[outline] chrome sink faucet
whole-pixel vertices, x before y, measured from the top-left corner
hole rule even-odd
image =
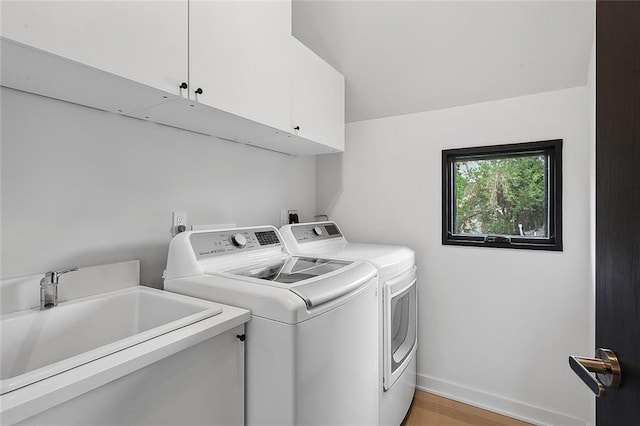
[[[64,274],[78,270],[78,267],[60,271],[51,271],[47,272],[40,282],[40,309],[45,309],[57,306],[58,304],[58,293],[57,289],[59,277]]]

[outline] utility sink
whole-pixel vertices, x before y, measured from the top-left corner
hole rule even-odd
[[[141,286],[136,286],[124,289],[60,303],[57,307],[44,310],[33,309],[21,311],[0,316],[1,352],[1,395],[127,348],[221,313],[221,306],[210,302]]]

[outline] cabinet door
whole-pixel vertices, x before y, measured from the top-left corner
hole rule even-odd
[[[187,45],[188,5],[187,0],[171,1],[119,1],[115,0],[93,1],[9,1],[3,0],[1,24],[2,36],[93,67],[175,94],[180,94],[179,84],[187,79]]]
[[[278,129],[290,131],[291,105],[291,49],[290,45],[291,21],[291,4],[289,0],[259,1],[230,0],[226,1],[206,1],[190,0],[190,20],[189,24],[190,46],[189,91],[196,100],[202,103]],[[196,96],[193,91],[202,88],[203,93]]]
[[[330,147],[339,151],[344,151],[345,127],[345,94],[344,77],[338,72],[295,38],[291,37],[293,43],[292,106],[292,122],[294,128],[299,127],[296,134],[304,138]]]

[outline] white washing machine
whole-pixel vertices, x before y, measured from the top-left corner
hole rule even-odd
[[[292,256],[288,253],[276,228],[266,225],[262,227],[209,231],[195,231],[178,234],[170,243],[164,286],[166,290],[249,309],[252,316],[246,327],[246,402],[246,422],[250,425],[372,425],[378,422],[377,374],[379,369],[376,353],[378,345],[377,269],[366,262]]]
[[[379,309],[379,331],[381,344],[379,348],[379,365],[381,376],[379,380],[380,424],[396,426],[401,424],[411,404],[415,390],[416,380],[417,318],[417,278],[414,251],[406,247],[383,245],[349,243],[335,223],[330,221],[321,222],[285,225],[280,231],[288,250],[297,255],[329,257],[335,259],[366,260],[379,269],[379,289],[381,295]]]

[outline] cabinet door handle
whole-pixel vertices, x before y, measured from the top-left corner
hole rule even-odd
[[[300,126],[298,126],[300,125],[296,126],[293,128],[295,131],[299,131],[300,130]]]
[[[186,82],[182,82],[179,87],[182,89],[186,89],[188,88],[188,84]]]
[[[200,95],[203,94],[203,89],[201,88],[197,88],[195,91],[195,93]]]

